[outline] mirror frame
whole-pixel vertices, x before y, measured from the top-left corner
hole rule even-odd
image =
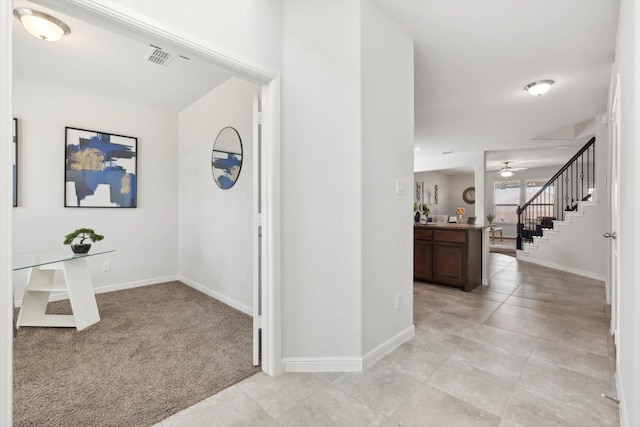
[[[212,173],[215,183],[220,189],[227,190],[232,188],[237,182],[240,176],[243,164],[244,151],[243,148],[242,140],[238,132],[234,127],[226,126],[220,130],[213,144],[211,155],[211,163]],[[220,183],[220,178],[225,175],[230,181],[232,176],[231,170],[226,174],[216,176],[216,169],[213,164],[217,161],[223,161],[222,159],[213,157],[216,152],[221,153],[225,153],[229,155],[239,156],[239,168],[235,180],[232,181],[230,185],[226,186]],[[216,150],[216,146],[220,140],[221,135],[226,131],[228,132],[229,130],[234,132],[236,138],[239,145],[239,153],[233,153],[229,151],[220,150]]]

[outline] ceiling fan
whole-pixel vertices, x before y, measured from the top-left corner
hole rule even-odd
[[[504,162],[505,166],[501,169],[498,172],[499,175],[503,177],[508,177],[512,176],[514,171],[519,171],[528,169],[526,168],[514,168],[509,166],[509,162]]]

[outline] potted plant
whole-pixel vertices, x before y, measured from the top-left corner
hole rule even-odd
[[[492,224],[495,218],[495,215],[491,213],[490,213],[486,215],[486,219],[488,220],[489,224]]]
[[[90,240],[94,242],[100,241],[104,239],[104,236],[95,233],[93,229],[87,228],[80,228],[65,236],[64,245],[71,245],[72,252],[78,254],[83,254],[88,252],[91,247],[91,243],[85,243],[86,240]],[[77,240],[77,243],[72,243]]]
[[[424,204],[423,202],[422,207],[422,213],[423,213],[425,218],[428,218],[430,213],[430,210],[425,202]]]

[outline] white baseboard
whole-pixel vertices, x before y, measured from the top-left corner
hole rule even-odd
[[[290,357],[288,358],[283,358],[283,366],[285,372],[362,372],[362,357],[313,357],[309,358],[299,357]]]
[[[378,346],[362,357],[297,357],[283,358],[283,364],[285,372],[360,372],[369,367],[382,358],[410,339],[415,335],[415,328],[412,324],[411,326]]]
[[[171,276],[167,276],[144,280],[104,286],[94,288],[94,293],[98,294],[121,290],[130,289],[179,280],[178,275],[173,275]],[[67,292],[52,292],[49,298],[49,302],[59,301],[64,300],[69,298]],[[15,307],[21,307],[22,299],[15,301]]]
[[[110,285],[94,288],[94,293],[98,294],[147,286],[174,281],[179,281],[236,309],[252,317],[252,308],[231,298],[223,295],[200,284],[179,275],[168,276],[126,283]],[[49,298],[49,302],[59,301],[68,299],[68,292],[52,292]],[[15,307],[21,307],[22,299],[15,301]]]
[[[623,395],[623,390],[621,386],[622,382],[620,376],[620,368],[619,364],[616,364],[616,368],[615,379],[617,395],[619,402],[620,400],[619,411],[620,427],[630,427],[626,409],[626,401]]]
[[[392,337],[367,353],[363,358],[363,369],[366,369],[401,345],[415,336],[415,327],[412,323],[411,326]]]
[[[524,262],[531,263],[551,268],[586,277],[591,278],[597,280],[606,281],[607,279],[604,275],[588,271],[550,262],[529,257],[518,257],[517,259]]]
[[[250,316],[253,316],[253,309],[252,307],[222,294],[216,291],[206,287],[196,282],[186,278],[182,276],[178,276],[177,280],[178,280],[197,290],[222,302]]]

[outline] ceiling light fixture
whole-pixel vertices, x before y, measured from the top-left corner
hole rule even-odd
[[[504,162],[505,166],[501,168],[498,172],[499,175],[506,178],[511,176],[513,175],[513,171],[519,171],[527,169],[528,168],[521,168],[523,167],[518,168],[514,168],[510,166],[509,165],[510,162]]]
[[[70,28],[62,21],[54,17],[43,12],[37,11],[27,8],[16,8],[13,12],[14,16],[19,19],[27,31],[34,36],[45,41],[56,41],[65,35],[70,33]]]
[[[554,82],[553,80],[541,80],[529,84],[524,87],[530,94],[535,96],[539,96],[546,93]]]

